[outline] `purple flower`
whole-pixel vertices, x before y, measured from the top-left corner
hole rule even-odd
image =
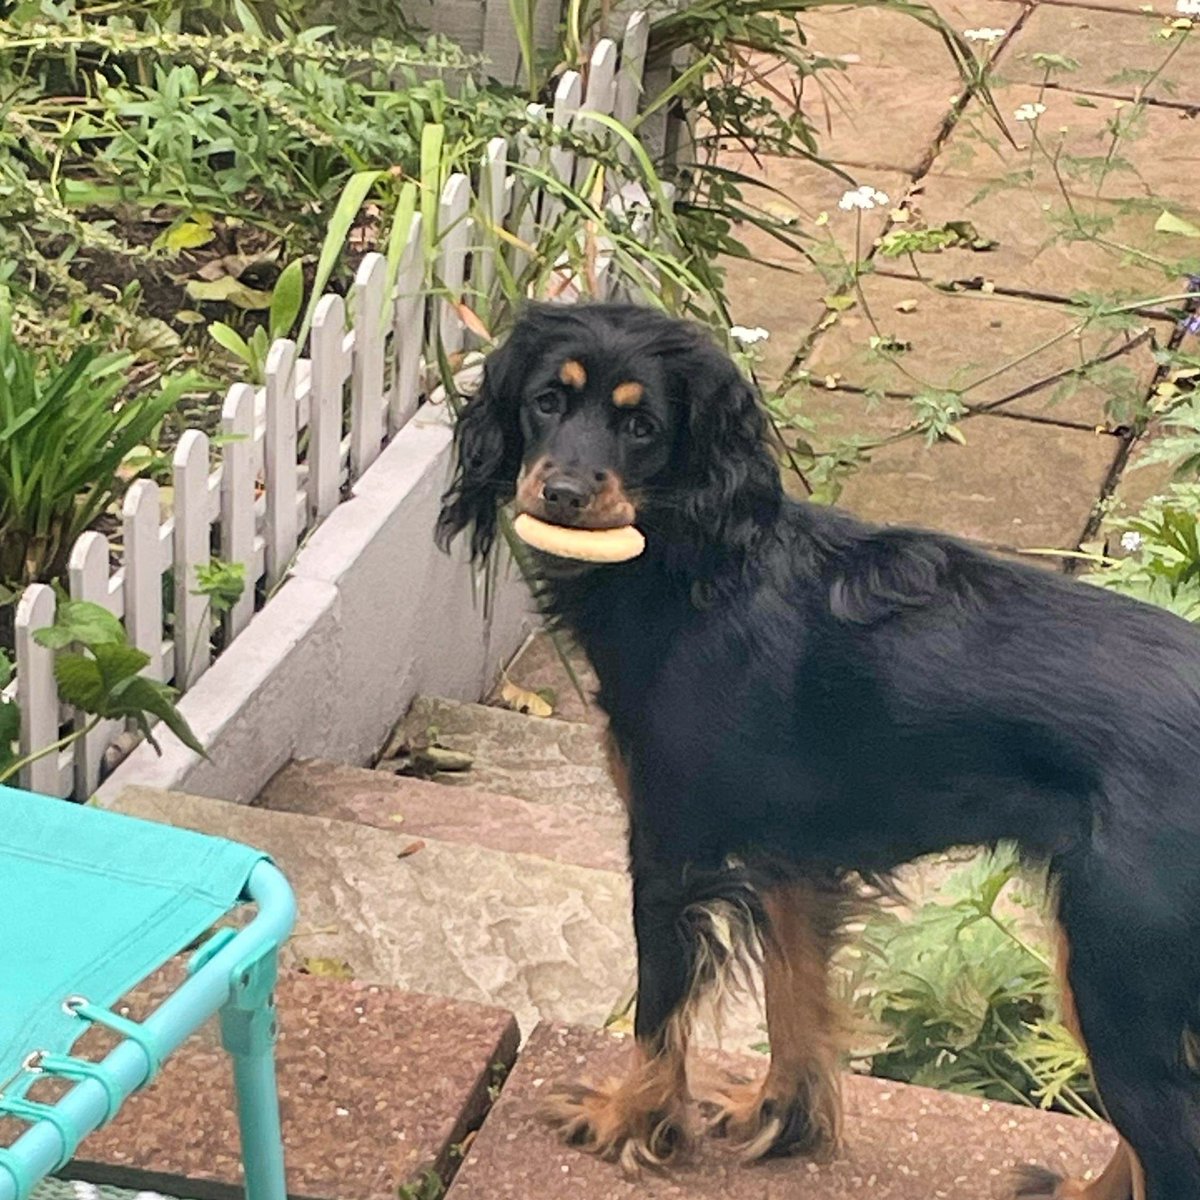
[[[1200,308],[1193,307],[1191,313],[1186,313],[1182,321],[1182,328],[1185,335],[1200,335]],[[1193,295],[1200,295],[1200,275],[1188,275],[1186,279],[1186,292]],[[1189,306],[1195,305],[1195,301],[1188,301]]]

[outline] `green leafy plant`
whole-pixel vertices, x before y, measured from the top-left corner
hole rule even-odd
[[[0,784],[15,777],[25,766],[80,739],[103,720],[131,720],[156,750],[160,749],[151,724],[159,719],[188,747],[201,755],[205,752],[176,705],[177,691],[166,684],[140,674],[150,662],[149,656],[129,643],[123,625],[103,607],[89,602],[65,601],[59,604],[54,625],[34,632],[35,640],[43,647],[56,651],[54,670],[60,698],[88,717],[85,725],[23,759],[12,750],[20,720],[15,703],[0,701]],[[11,664],[0,654],[0,681],[11,671]]]
[[[166,381],[157,390],[129,389],[134,357],[129,353],[105,353],[99,345],[82,345],[63,361],[52,349],[29,349],[19,342],[7,294],[0,290],[0,578],[15,588],[37,580],[52,580],[62,574],[73,542],[119,498],[125,486],[117,471],[132,449],[151,441],[160,422],[200,380],[190,372]]]
[[[296,259],[282,271],[272,291],[267,323],[256,326],[248,340],[225,322],[214,322],[209,325],[209,332],[214,341],[232,354],[244,366],[250,382],[261,384],[265,381],[266,360],[272,343],[279,338],[286,337],[291,333],[303,303],[303,263]]]
[[[851,983],[860,1016],[880,1033],[877,1045],[856,1055],[858,1065],[881,1077],[1094,1116],[1097,1105],[1083,1053],[1057,1018],[1056,990],[1049,962],[1024,916],[1032,903],[1021,894],[1015,854],[1005,849],[961,869],[939,889],[944,902],[925,903],[905,921],[886,911],[869,919],[851,967]]]
[[[4,692],[13,679],[15,672],[15,666],[11,658],[4,650],[0,648],[0,780],[7,778],[6,769],[16,759],[15,747],[20,731],[20,710],[15,701],[5,697]]]
[[[1120,557],[1097,554],[1087,555],[1095,568],[1086,578],[1102,586],[1164,607],[1191,621],[1200,621],[1200,481],[1170,483],[1164,493],[1153,497],[1135,514],[1111,518],[1107,526],[1127,553]]]

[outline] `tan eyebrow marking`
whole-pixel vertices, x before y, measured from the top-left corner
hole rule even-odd
[[[612,392],[612,402],[619,407],[636,407],[644,397],[644,387],[641,383],[630,381],[620,383]]]
[[[570,386],[576,390],[582,390],[587,384],[587,375],[584,367],[578,360],[565,360],[559,372],[559,378],[565,384]]]

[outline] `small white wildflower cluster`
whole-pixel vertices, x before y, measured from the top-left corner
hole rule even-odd
[[[1187,17],[1200,17],[1200,0],[1176,0],[1176,10],[1178,14]]]
[[[839,208],[845,211],[861,210],[866,211],[889,204],[889,198],[887,194],[868,185],[863,185],[856,189],[845,192],[839,202]]]
[[[1120,543],[1123,549],[1131,553],[1136,552],[1142,545],[1143,540],[1141,534],[1135,531],[1126,531],[1121,536]]]
[[[1001,40],[1007,33],[1006,29],[982,27],[975,29],[968,29],[964,31],[964,36],[968,41],[980,42],[989,44]],[[1191,0],[1179,0],[1180,3],[1191,2]]]
[[[729,328],[730,336],[742,346],[751,346],[768,339],[770,335],[768,330],[762,327],[747,327],[736,325]]]
[[[1028,122],[1036,121],[1046,110],[1046,105],[1039,103],[1028,103],[1020,106],[1015,112],[1014,116],[1017,121]]]

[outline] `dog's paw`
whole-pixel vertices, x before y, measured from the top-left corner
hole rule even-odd
[[[708,1130],[716,1136],[729,1138],[738,1155],[749,1161],[785,1155],[802,1155],[818,1161],[828,1161],[836,1155],[840,1145],[840,1099],[835,1086],[821,1087],[810,1081],[789,1095],[778,1094],[767,1084],[736,1082],[721,1086],[703,1105],[708,1121]]]
[[[600,1089],[579,1085],[562,1085],[552,1091],[542,1104],[542,1115],[561,1135],[568,1144],[618,1163],[627,1175],[633,1176],[643,1169],[661,1170],[676,1162],[686,1153],[690,1143],[683,1101],[647,1103],[644,1089],[616,1082]]]

